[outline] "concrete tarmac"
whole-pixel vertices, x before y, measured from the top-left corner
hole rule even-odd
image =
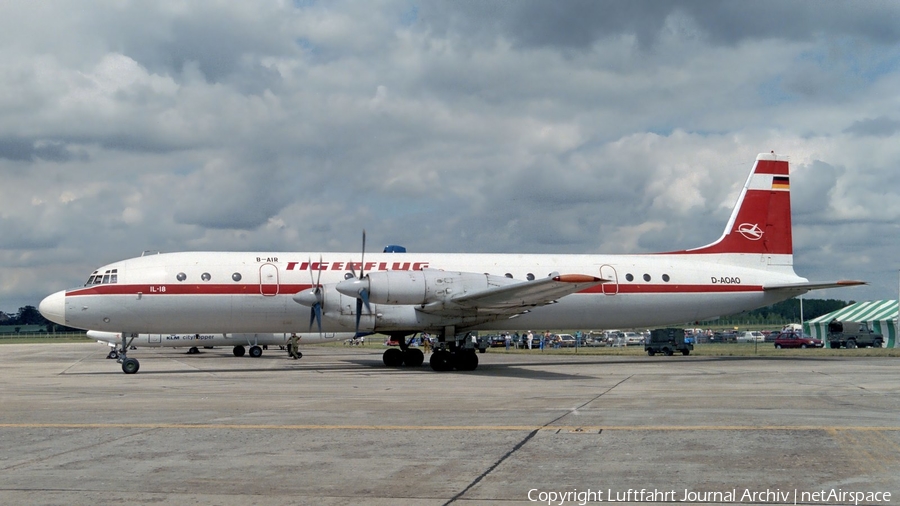
[[[141,361],[140,373],[125,376],[116,361],[104,359],[108,348],[94,343],[0,345],[0,504],[217,504],[434,505],[654,503],[707,504],[886,504],[900,502],[900,360],[893,358],[823,358],[814,350],[801,357],[645,357],[485,353],[476,372],[435,373],[428,367],[391,369],[382,366],[380,349],[304,347],[302,360],[290,360],[284,352],[270,349],[260,358],[234,357],[228,348],[187,355],[183,349],[149,349],[130,352]]]

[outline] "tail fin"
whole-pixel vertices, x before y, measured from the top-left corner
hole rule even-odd
[[[792,255],[792,235],[789,172],[788,158],[772,154],[759,154],[752,171],[746,182],[722,236],[715,242],[699,248],[688,250],[687,253],[698,254],[739,253],[781,255]]]

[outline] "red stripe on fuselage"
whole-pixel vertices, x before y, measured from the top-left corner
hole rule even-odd
[[[313,285],[303,284],[281,284],[277,285],[243,284],[179,284],[139,285],[117,284],[105,284],[77,289],[67,292],[65,296],[102,295],[135,295],[139,293],[147,295],[261,295],[261,286],[268,290],[272,290],[277,286],[280,294],[292,295],[297,292],[311,288]]]
[[[226,284],[182,285],[142,285],[109,284],[87,287],[66,292],[67,297],[95,295],[135,295],[139,293],[145,295],[251,295],[260,296],[260,285],[254,284],[230,285]],[[762,291],[762,285],[721,284],[647,284],[607,284],[595,286],[581,291],[579,293],[657,294],[698,293],[733,293]],[[310,284],[283,284],[278,287],[280,295],[292,295],[298,292],[312,288]]]

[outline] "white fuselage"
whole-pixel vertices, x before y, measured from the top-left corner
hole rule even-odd
[[[353,253],[303,253],[184,252],[144,256],[109,264],[95,272],[114,274],[86,287],[55,293],[42,303],[41,312],[64,313],[65,326],[128,333],[283,333],[303,329],[318,330],[311,322],[310,309],[295,302],[291,296],[314,285],[313,279],[326,286],[341,282],[350,271],[395,271],[429,269],[508,275],[517,280],[546,277],[551,272],[589,274],[609,281],[561,298],[557,303],[536,307],[523,314],[485,322],[452,320],[458,330],[474,329],[495,330],[627,328],[690,322],[765,306],[789,297],[783,293],[764,292],[763,286],[807,282],[792,271],[790,255],[672,253],[643,255],[574,255],[406,253],[366,254],[364,266],[352,261]],[[371,313],[362,309],[359,331],[438,330],[449,324],[440,317],[420,314],[413,305],[372,304]],[[355,332],[357,299],[326,289],[321,324],[324,332]],[[323,258],[310,264],[308,259]]]

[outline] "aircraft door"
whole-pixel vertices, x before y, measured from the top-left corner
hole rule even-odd
[[[277,265],[266,263],[260,266],[259,275],[260,273],[260,293],[264,296],[276,296],[279,292],[279,282]]]
[[[600,265],[600,277],[606,280],[610,280],[610,282],[601,284],[601,290],[604,295],[617,295],[619,288],[617,274],[615,268],[608,264]]]

